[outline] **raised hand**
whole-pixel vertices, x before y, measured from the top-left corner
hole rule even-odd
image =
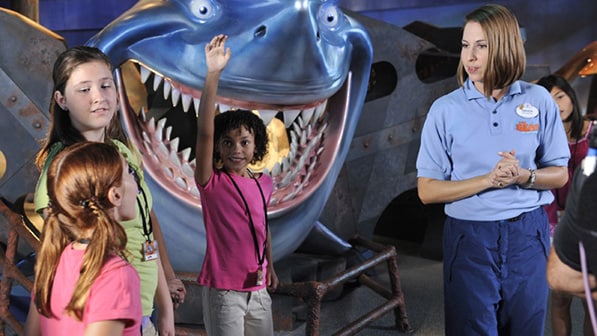
[[[210,42],[206,44],[205,48],[206,62],[208,72],[219,72],[223,70],[227,64],[231,56],[231,52],[229,48],[225,48],[225,43],[228,37],[228,36],[221,34],[212,38]]]

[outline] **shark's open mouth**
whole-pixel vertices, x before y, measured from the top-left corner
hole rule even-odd
[[[119,82],[121,107],[124,123],[129,135],[143,154],[145,169],[164,188],[181,200],[199,206],[200,195],[194,181],[195,158],[194,151],[196,128],[196,115],[201,97],[201,91],[183,85],[137,61],[129,61],[116,70],[116,77]],[[267,127],[270,140],[266,158],[250,168],[272,175],[274,183],[274,191],[269,208],[269,215],[275,217],[293,209],[311,195],[324,180],[338,151],[346,120],[351,74],[337,93],[326,99],[298,106],[285,106],[236,100],[232,97],[217,97],[218,111],[225,111],[241,108],[251,110],[261,117]],[[182,128],[177,131],[172,125]],[[170,123],[169,118],[177,121]]]
[[[142,0],[85,43],[103,51],[117,68],[115,77],[118,83],[123,124],[130,139],[142,153],[146,181],[151,191],[154,209],[176,270],[197,271],[208,247],[199,194],[194,181],[197,111],[205,78],[205,44],[217,34],[227,35],[226,45],[234,53],[220,77],[217,101],[219,110],[239,108],[252,110],[262,118],[270,130],[269,157],[251,169],[267,171],[275,181],[267,218],[271,231],[274,259],[279,259],[298,248],[315,226],[323,227],[319,219],[341,173],[349,177],[359,173],[344,165],[367,93],[373,50],[368,33],[354,18],[342,12],[335,1],[306,0],[302,1],[222,0],[214,1],[192,0]],[[338,238],[328,234],[337,243]]]

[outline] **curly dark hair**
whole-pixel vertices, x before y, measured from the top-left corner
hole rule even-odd
[[[267,134],[266,127],[261,119],[251,111],[240,109],[237,110],[224,112],[217,115],[214,119],[214,145],[216,147],[223,134],[225,134],[231,130],[237,129],[243,126],[254,135],[255,141],[255,152],[251,163],[253,164],[262,160],[267,153],[268,136]],[[219,151],[214,147],[214,162],[219,162],[221,159]]]

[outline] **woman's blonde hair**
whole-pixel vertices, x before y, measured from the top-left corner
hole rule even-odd
[[[526,56],[522,37],[517,20],[513,13],[503,6],[494,4],[490,4],[481,7],[466,15],[465,25],[470,22],[476,22],[480,24],[488,44],[488,55],[487,66],[483,75],[483,79],[484,95],[489,98],[494,90],[506,88],[522,77],[526,66]],[[457,73],[457,77],[460,85],[463,85],[468,76],[461,59]]]
[[[84,255],[79,277],[70,300],[64,312],[81,321],[90,287],[98,276],[103,265],[115,253],[123,257],[127,239],[124,229],[108,212],[115,207],[108,198],[109,188],[122,186],[123,165],[120,153],[113,145],[93,142],[82,142],[72,145],[60,152],[52,162],[48,171],[48,192],[50,200],[49,213],[42,231],[42,241],[35,268],[34,302],[40,314],[47,317],[59,316],[63,312],[52,312],[50,303],[56,271],[63,250],[73,241],[88,237],[84,234],[93,228],[93,236],[90,240]]]

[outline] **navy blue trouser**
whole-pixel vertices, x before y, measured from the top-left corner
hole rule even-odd
[[[544,209],[540,207],[513,219],[497,221],[471,221],[447,218],[443,237],[445,333],[449,336],[486,335],[543,335],[547,305],[548,287],[546,276],[546,265],[549,246],[548,221]]]

